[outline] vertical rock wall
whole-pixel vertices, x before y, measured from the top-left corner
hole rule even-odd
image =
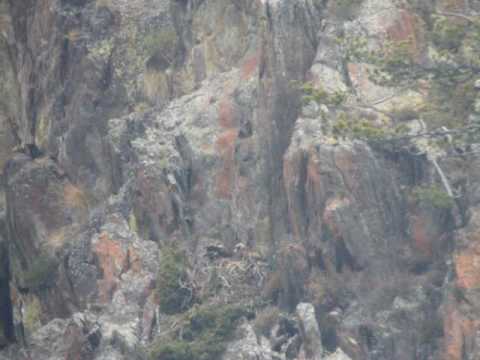
[[[227,302],[257,307],[231,340],[223,359],[475,359],[480,350],[476,334],[479,328],[477,218],[478,160],[474,153],[460,163],[440,158],[451,177],[465,188],[454,207],[447,210],[413,200],[412,189],[437,180],[428,152],[423,155],[379,149],[364,142],[332,138],[325,129],[336,109],[304,102],[298,84],[308,82],[331,91],[349,91],[382,122],[382,113],[426,99],[415,89],[399,95],[368,80],[367,65],[348,58],[337,39],[367,33],[370,47],[378,46],[379,34],[397,41],[415,38],[414,56],[428,56],[422,42],[428,28],[414,8],[405,3],[373,0],[353,1],[353,7],[342,8],[344,2],[312,0],[2,0],[0,8],[0,165],[4,165],[1,206],[5,231],[0,233],[0,345],[4,359],[146,359],[153,342],[186,319],[160,313],[161,293],[155,288],[161,250],[175,245],[186,253],[193,290],[202,305]],[[272,326],[261,335],[255,334],[266,302],[272,307]],[[220,278],[216,293],[211,296],[207,285]],[[431,2],[440,9],[447,5]]]

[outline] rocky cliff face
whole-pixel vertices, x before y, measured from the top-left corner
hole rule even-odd
[[[426,64],[433,55],[426,43],[433,30],[424,12],[468,14],[479,10],[476,1],[300,0],[0,0],[0,164],[3,168],[0,258],[0,359],[95,359],[228,360],[319,359],[472,360],[480,357],[480,236],[480,160],[475,142],[463,155],[415,139],[411,148],[394,149],[355,139],[333,137],[328,129],[338,123],[339,106],[329,101],[305,101],[299,83],[310,83],[315,89],[347,94],[348,117],[359,113],[375,122],[391,124],[392,114],[401,109],[429,104],[429,89],[411,87],[398,91],[369,80],[370,66],[350,56],[343,40],[367,39],[363,46],[374,49],[387,40],[400,43],[408,39],[412,56]],[[457,193],[454,200],[432,190],[420,197],[417,190],[440,182],[438,163]],[[402,120],[412,129],[424,123],[412,116]],[[480,106],[473,107],[467,116],[479,117]],[[480,103],[480,86],[475,85],[473,95]]]

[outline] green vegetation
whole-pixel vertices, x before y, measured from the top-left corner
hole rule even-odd
[[[158,340],[151,348],[150,355],[150,360],[218,360],[225,350],[227,341],[230,340],[241,318],[250,314],[244,307],[235,305],[209,305],[207,306],[200,306],[192,310],[181,329],[176,335],[178,339],[167,338]]]
[[[173,30],[165,30],[163,31],[151,33],[145,36],[143,42],[145,51],[149,59],[147,64],[148,66],[163,69],[168,68],[174,61],[178,43],[177,33]]]
[[[360,139],[365,141],[374,143],[389,142],[401,138],[408,132],[408,128],[403,123],[393,128],[381,126],[375,126],[371,121],[364,119],[349,118],[347,114],[342,111],[338,116],[335,124],[332,129],[332,135],[336,138],[349,138]]]
[[[28,289],[32,291],[36,291],[41,290],[47,287],[50,281],[52,281],[57,269],[57,262],[55,258],[45,254],[43,254],[34,259],[32,263],[28,269],[22,273],[21,278],[23,281],[23,286]]]
[[[316,88],[310,83],[306,83],[301,86],[301,89],[304,95],[302,99],[303,103],[307,104],[312,101],[321,104],[336,106],[342,105],[345,101],[347,96],[346,92],[338,91],[333,92],[329,92],[322,88]]]
[[[157,290],[160,300],[160,310],[167,314],[175,314],[186,310],[192,305],[194,298],[193,290],[187,275],[187,258],[181,251],[173,247],[163,247],[161,253],[159,270],[157,276]]]
[[[421,203],[429,205],[434,207],[438,209],[451,209],[454,205],[454,201],[446,192],[435,185],[425,187],[416,187],[413,192],[414,198]]]

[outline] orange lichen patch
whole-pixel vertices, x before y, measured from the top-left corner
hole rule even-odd
[[[137,250],[131,246],[128,249],[128,264],[129,270],[131,270],[138,273],[141,272],[142,268],[142,264],[140,255],[139,255]]]
[[[99,298],[101,302],[109,302],[111,299],[117,284],[118,278],[128,265],[127,254],[122,248],[120,244],[110,239],[109,235],[104,232],[99,235],[98,239],[94,245],[94,252],[98,258],[99,266],[103,273],[103,279],[98,280]]]
[[[420,32],[421,26],[419,26],[419,21],[418,17],[414,14],[405,10],[401,10],[398,18],[393,25],[387,27],[387,35],[390,40],[397,42],[406,41],[408,45],[410,54],[416,58],[420,52]]]
[[[349,206],[350,202],[348,199],[335,197],[328,200],[323,215],[323,221],[325,225],[327,225],[333,237],[337,238],[341,237],[340,231],[337,223],[336,212],[341,208]]]
[[[455,265],[457,277],[457,285],[465,289],[476,289],[480,288],[480,239],[475,239],[476,241],[468,248],[455,255]]]
[[[248,80],[255,72],[258,66],[259,62],[259,57],[258,55],[254,55],[246,60],[243,64],[241,70],[241,76],[242,80]]]
[[[234,108],[232,103],[230,99],[229,98],[225,98],[220,102],[219,107],[219,123],[221,127],[226,128],[230,128],[234,126]]]
[[[432,239],[429,235],[427,231],[427,227],[425,223],[425,219],[419,216],[414,215],[411,219],[412,229],[412,236],[416,249],[420,251],[423,255],[428,256],[432,256]]]
[[[64,195],[65,203],[68,207],[73,208],[77,208],[88,209],[88,203],[87,198],[85,194],[81,189],[69,183],[64,186]]]
[[[225,131],[217,140],[216,147],[218,152],[223,161],[223,166],[217,175],[216,180],[216,192],[219,197],[226,198],[230,198],[233,187],[234,181],[235,166],[234,163],[234,151],[235,145],[238,135],[238,130],[234,129]]]
[[[480,321],[470,319],[463,315],[457,308],[452,305],[449,305],[446,311],[443,322],[444,332],[444,344],[445,350],[443,360],[459,360],[463,359],[463,350],[467,339],[475,335],[475,331],[479,329]]]

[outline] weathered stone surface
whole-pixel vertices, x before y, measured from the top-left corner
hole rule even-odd
[[[224,360],[272,360],[272,355],[270,349],[266,348],[257,342],[257,338],[253,329],[250,325],[242,325],[237,332],[238,339],[230,344],[229,345],[222,358]]]
[[[323,347],[321,341],[321,335],[316,318],[315,314],[315,310],[312,304],[306,303],[297,304],[296,313],[300,321],[300,327],[303,339],[303,350],[305,354],[306,359],[317,360],[323,359]]]
[[[222,359],[339,359],[348,360],[475,359],[479,351],[479,239],[480,167],[475,145],[455,161],[445,155],[456,149],[436,149],[427,142],[416,141],[414,150],[397,152],[357,140],[353,141],[331,136],[339,113],[371,119],[374,124],[393,124],[389,113],[407,106],[417,110],[427,105],[429,89],[419,87],[398,92],[370,80],[368,71],[376,69],[350,55],[344,42],[366,35],[368,49],[408,40],[408,53],[423,65],[431,64],[426,44],[431,26],[419,3],[373,0],[349,1],[290,0],[12,0],[0,2],[0,166],[4,166],[0,215],[5,209],[5,249],[0,246],[0,346],[11,345],[0,352],[6,359],[144,359],[156,338],[192,341],[181,329],[190,313],[169,316],[160,313],[156,282],[159,248],[174,245],[186,254],[187,285],[198,306],[222,303],[243,304],[258,314],[266,303],[278,312],[268,320],[270,338],[255,333],[258,319],[247,318],[230,341]],[[423,203],[414,197],[416,187],[440,182],[431,159],[438,159],[460,196],[450,210]],[[343,106],[312,102],[304,104],[298,84],[310,81],[315,88],[348,93]],[[432,4],[432,11],[466,12],[462,1],[440,1]],[[205,256],[212,244],[229,256]],[[409,121],[410,131],[422,131],[420,120]]]

